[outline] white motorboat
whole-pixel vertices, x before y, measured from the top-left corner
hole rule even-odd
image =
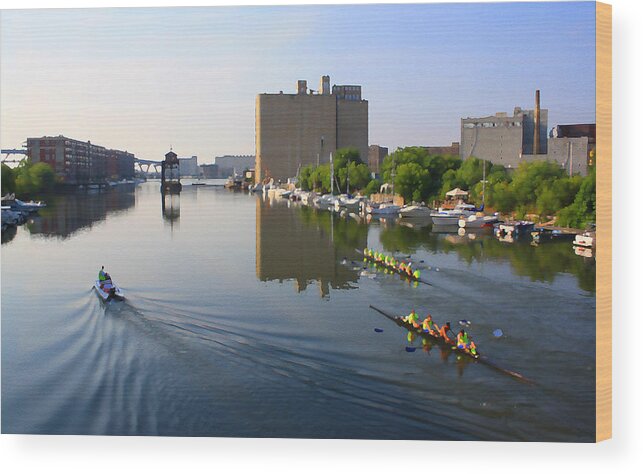
[[[358,211],[360,207],[360,204],[364,198],[360,197],[351,197],[347,195],[339,195],[335,203],[335,210],[339,211],[343,209],[350,211]]]
[[[374,216],[398,216],[401,207],[396,205],[390,203],[375,204],[373,203],[366,206],[366,212]]]
[[[399,214],[399,218],[414,218],[423,217],[430,218],[432,210],[427,207],[422,205],[405,205],[400,209]]]
[[[576,235],[573,244],[575,246],[588,248],[592,248],[595,246],[596,236],[596,232],[584,232],[584,233]]]
[[[475,215],[478,210],[473,204],[457,204],[454,209],[443,209],[441,208],[437,211],[431,213],[430,215],[434,224],[441,226],[457,226],[461,217],[467,218],[470,216]]]
[[[498,222],[499,220],[497,215],[479,215],[475,214],[467,217],[461,217],[458,222],[459,227],[464,228],[475,228],[492,227],[494,223]]]
[[[119,300],[123,300],[125,296],[122,290],[110,279],[105,281],[96,280],[94,287],[96,291],[99,296],[103,301],[107,301],[112,299]]]

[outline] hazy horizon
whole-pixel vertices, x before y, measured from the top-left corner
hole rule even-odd
[[[59,134],[112,148],[127,150],[144,159],[161,160],[171,145],[179,156],[198,155],[200,163],[210,163],[216,155],[254,154],[255,96],[261,93],[294,93],[297,79],[307,79],[309,88],[317,89],[321,75],[330,74],[332,84],[361,84],[363,97],[369,101],[369,143],[393,148],[415,145],[447,145],[460,140],[460,118],[492,115],[497,112],[512,112],[514,107],[533,108],[535,89],[541,89],[541,106],[549,110],[549,128],[562,123],[595,123],[595,4],[591,2],[564,3],[515,3],[230,7],[4,10],[0,14],[0,143],[3,148],[18,148],[27,137]]]

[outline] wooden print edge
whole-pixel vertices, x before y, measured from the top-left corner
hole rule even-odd
[[[612,5],[596,2],[596,193],[597,252],[596,257],[596,378],[596,442],[612,438]]]

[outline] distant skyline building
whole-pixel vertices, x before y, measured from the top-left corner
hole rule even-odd
[[[363,161],[368,160],[368,101],[362,98],[361,85],[334,85],[331,90],[329,75],[321,76],[319,91],[308,89],[307,80],[298,80],[296,94],[273,94],[263,93],[256,96],[255,122],[256,158],[255,165],[257,182],[268,176],[282,181],[295,176],[302,165],[329,163],[330,154],[340,148],[351,147],[357,148]]]
[[[134,176],[134,165],[135,155],[126,151],[116,150],[93,144],[89,141],[81,141],[61,135],[57,136],[46,136],[34,138],[27,138],[27,155],[32,163],[44,162],[50,165],[59,179],[65,184],[73,185],[95,183],[93,184],[103,183],[108,180],[127,179]]]
[[[205,178],[208,179],[219,178],[218,165],[214,164],[203,164],[199,166],[199,167],[201,171],[201,175]]]
[[[179,157],[179,170],[180,176],[184,176],[197,177],[201,175],[201,171],[198,165],[198,161],[197,156],[192,156],[190,157]]]
[[[223,155],[221,156],[216,156],[213,163],[218,166],[219,177],[226,178],[236,173],[243,173],[245,170],[254,169],[255,165],[255,155]]]
[[[377,145],[370,145],[368,153],[368,166],[371,172],[375,174],[375,175],[379,175],[381,171],[381,167],[385,157],[388,155],[388,148]]]

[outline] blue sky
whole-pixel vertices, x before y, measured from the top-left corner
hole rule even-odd
[[[160,160],[171,145],[180,156],[198,155],[201,163],[211,162],[217,154],[254,154],[254,111],[256,94],[264,92],[294,92],[297,79],[307,79],[310,87],[317,88],[321,74],[330,74],[332,84],[360,84],[369,103],[369,142],[393,148],[409,145],[446,145],[459,140],[461,117],[490,115],[499,111],[513,112],[514,105],[532,109],[535,89],[541,89],[541,105],[549,110],[549,125],[595,121],[595,39],[593,2],[557,3],[529,3],[443,4],[183,8],[18,10],[1,12],[0,49],[0,142],[3,148],[17,147],[29,136],[62,134],[113,148],[127,149],[142,158]]]

